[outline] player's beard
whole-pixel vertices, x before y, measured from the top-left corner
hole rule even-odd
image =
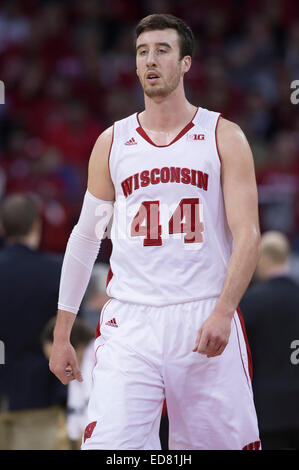
[[[181,78],[181,67],[179,66],[172,75],[169,81],[166,83],[152,85],[146,81],[146,78],[143,83],[141,82],[144,92],[149,98],[161,97],[161,98],[169,96],[178,86]],[[160,77],[160,81],[164,81],[162,77]]]

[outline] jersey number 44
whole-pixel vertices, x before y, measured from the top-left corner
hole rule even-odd
[[[168,223],[168,234],[175,234],[184,233],[184,243],[188,244],[193,243],[201,243],[203,240],[203,222],[200,221],[200,202],[199,198],[183,198],[173,213]],[[162,226],[160,223],[160,201],[143,201],[137,213],[133,219],[131,226],[131,236],[140,236],[144,237],[143,246],[162,246]]]

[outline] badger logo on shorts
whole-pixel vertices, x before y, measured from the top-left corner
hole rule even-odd
[[[90,423],[86,426],[84,434],[84,443],[88,437],[89,438],[90,438],[92,434],[97,423],[97,421],[95,421]]]

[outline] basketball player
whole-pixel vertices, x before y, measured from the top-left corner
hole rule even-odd
[[[180,20],[170,15],[154,14],[142,19],[136,30],[137,74],[144,91],[145,110],[117,122],[100,135],[91,154],[87,189],[79,220],[70,237],[65,255],[61,279],[59,305],[50,368],[65,385],[74,379],[82,380],[69,335],[95,260],[105,228],[104,219],[113,209],[111,271],[106,292],[111,298],[102,309],[95,343],[97,362],[93,372],[93,385],[89,406],[89,417],[81,449],[160,449],[159,425],[163,401],[166,397],[169,420],[169,449],[259,449],[260,443],[251,385],[251,364],[238,304],[254,272],[259,255],[260,236],[257,197],[253,158],[245,136],[237,125],[222,118],[219,114],[193,105],[185,98],[183,77],[191,67],[193,36],[191,30]]]

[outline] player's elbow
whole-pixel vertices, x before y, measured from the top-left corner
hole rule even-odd
[[[261,236],[259,226],[255,224],[250,224],[252,225],[245,226],[241,229],[234,231],[233,234],[234,246],[238,245],[244,249],[245,247],[251,252],[252,256],[258,260],[260,256],[261,246]]]
[[[261,235],[259,229],[255,228],[254,226],[249,233],[249,245],[253,262],[254,262],[256,266],[260,258],[261,252]]]

